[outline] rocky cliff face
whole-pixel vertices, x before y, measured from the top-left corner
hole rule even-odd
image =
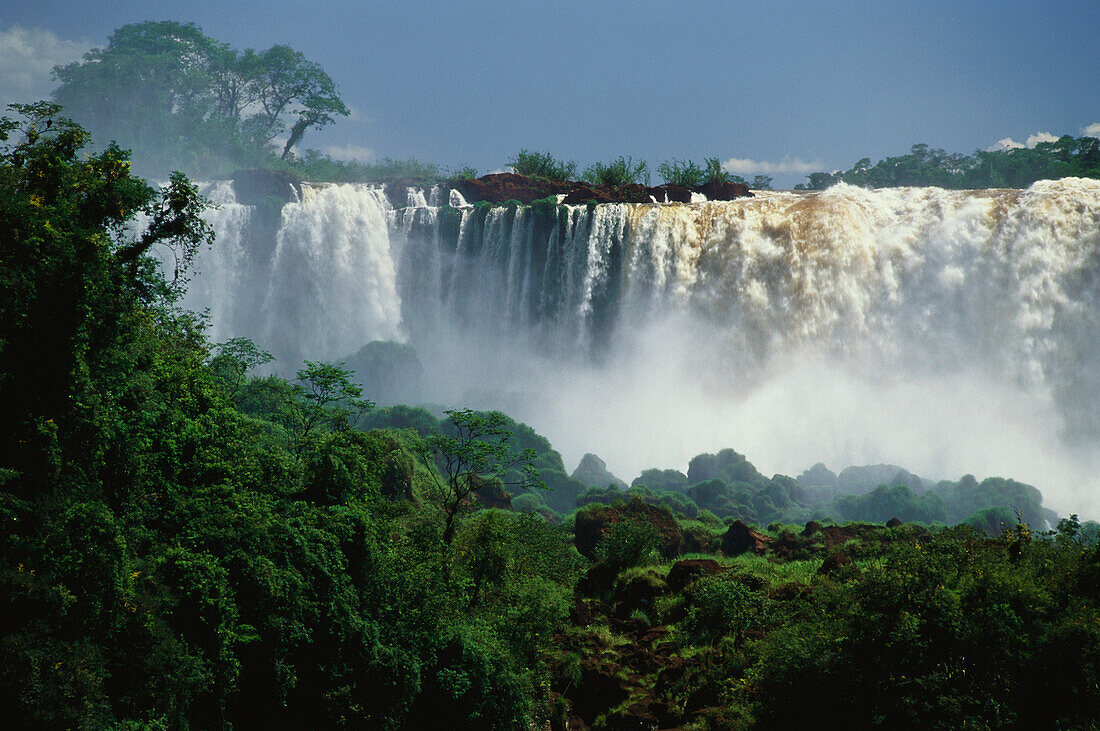
[[[576,469],[572,474],[572,478],[581,482],[590,487],[596,487],[603,488],[612,485],[623,490],[627,489],[627,484],[608,471],[605,462],[596,455],[589,453],[584,455]]]
[[[725,201],[753,195],[746,185],[735,183],[708,183],[692,189],[670,185],[650,187],[639,184],[631,184],[620,186],[594,185],[581,181],[559,181],[528,177],[512,173],[496,173],[473,179],[451,181],[448,186],[459,192],[468,203],[480,202],[501,203],[512,200],[525,204],[554,195],[565,195],[564,204],[579,205],[594,199],[597,203],[689,203],[693,193],[703,194],[709,200]],[[391,200],[406,200],[406,189],[419,185],[413,181],[401,180],[387,183],[387,194]]]

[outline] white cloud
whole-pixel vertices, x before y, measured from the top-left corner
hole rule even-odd
[[[1033,149],[1038,143],[1045,142],[1055,142],[1059,138],[1047,132],[1039,132],[1029,136],[1026,141],[1026,145],[1029,149]]]
[[[375,155],[374,151],[366,147],[353,144],[349,144],[341,146],[331,145],[320,148],[322,152],[335,160],[350,162],[366,162],[374,159]]]
[[[0,107],[12,103],[27,103],[47,98],[56,86],[51,77],[52,68],[56,65],[66,64],[77,60],[93,46],[89,42],[64,40],[49,30],[38,28],[26,29],[15,24],[6,30],[0,30]]]
[[[1083,136],[1096,137],[1100,138],[1100,122],[1095,122],[1080,129]]]
[[[1020,149],[1025,147],[1025,145],[1014,140],[1011,137],[1007,137],[1000,140],[986,149],[987,152],[1001,151],[1011,149]]]
[[[1038,143],[1045,142],[1056,142],[1059,138],[1048,132],[1037,132],[1027,137],[1025,143],[1020,143],[1009,137],[1004,138],[986,149],[988,152],[1001,151],[1012,149],[1034,149]]]
[[[785,158],[778,162],[756,161],[751,159],[731,158],[722,163],[722,168],[728,172],[741,175],[758,173],[765,174],[805,174],[816,171],[821,170],[823,166],[821,162],[807,162],[797,158]]]

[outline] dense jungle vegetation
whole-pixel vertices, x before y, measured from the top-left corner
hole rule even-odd
[[[1022,147],[1000,150],[977,151],[972,155],[950,153],[921,144],[913,145],[908,154],[886,158],[874,164],[867,158],[863,158],[846,171],[830,173],[818,172],[809,174],[807,184],[795,188],[823,190],[839,182],[865,187],[932,186],[955,189],[1004,188],[1024,188],[1039,180],[1069,177],[1100,178],[1100,140],[1094,137],[1075,137],[1064,135],[1054,141],[1039,142],[1032,148]]]
[[[204,202],[182,174],[158,191],[131,173],[129,155],[113,145],[88,155],[89,135],[51,104],[19,105],[0,124],[0,565],[0,715],[6,728],[690,728],[779,728],[801,723],[904,728],[1095,728],[1100,714],[1100,551],[1097,524],[1050,516],[1035,488],[999,478],[930,484],[893,467],[766,477],[734,450],[696,456],[686,472],[649,470],[624,491],[594,458],[571,476],[547,440],[501,413],[374,406],[345,366],[307,361],[292,380],[254,374],[270,357],[249,340],[207,343],[202,317],[176,307],[190,257],[213,236],[199,216]],[[180,264],[167,280],[149,253],[158,250]]]

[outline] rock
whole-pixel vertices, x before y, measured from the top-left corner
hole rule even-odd
[[[494,173],[479,178],[456,181],[452,184],[468,202],[485,201],[492,203],[502,203],[512,199],[524,204],[529,204],[536,200],[568,192],[574,188],[575,184],[562,181],[555,181],[528,177],[512,173]]]
[[[509,510],[511,509],[511,495],[505,491],[499,479],[491,481],[487,481],[474,493],[481,504],[487,508],[495,508]]]
[[[680,553],[684,534],[668,508],[649,504],[634,498],[630,503],[620,508],[596,504],[591,504],[577,513],[574,526],[574,541],[579,553],[594,561],[596,546],[610,525],[625,520],[635,520],[652,525],[658,530],[658,549],[665,558],[672,558]]]
[[[728,570],[714,559],[689,559],[675,562],[669,572],[667,582],[670,591],[678,592],[700,577],[715,575],[723,573]]]
[[[620,677],[622,667],[616,663],[603,660],[595,656],[585,656],[581,662],[581,674],[580,681],[568,690],[568,697],[572,704],[572,711],[582,719],[591,719],[620,704],[627,698],[629,691]]]
[[[718,545],[713,534],[705,528],[695,526],[690,528],[685,531],[683,536],[682,553],[714,553],[717,549]]]
[[[571,190],[562,201],[563,204],[574,205],[583,205],[587,203],[591,200],[597,203],[608,203],[617,202],[610,189],[605,188],[598,186],[591,186],[582,184]]]
[[[760,554],[767,552],[772,539],[753,530],[742,521],[738,520],[730,525],[722,540],[722,549],[725,554],[731,556],[739,555],[748,551]]]
[[[809,537],[821,532],[822,530],[822,525],[818,521],[812,520],[806,523],[805,527],[801,533],[802,537]]]
[[[823,487],[831,489],[837,488],[838,482],[837,475],[831,471],[822,463],[818,463],[798,476],[797,480],[805,487]]]
[[[628,617],[635,610],[645,611],[652,607],[654,600],[668,589],[667,583],[658,576],[648,573],[634,576],[624,581],[620,581],[615,590],[614,599],[618,604],[616,614],[620,617]]]
[[[852,559],[845,554],[839,551],[833,551],[828,555],[817,573],[824,575],[830,575],[835,574],[843,568],[852,564]]]
[[[781,601],[791,601],[808,595],[812,593],[811,587],[797,582],[789,582],[776,587],[768,592],[770,599]]]
[[[623,709],[612,713],[607,716],[607,728],[617,731],[658,731],[660,724],[656,716],[649,711],[649,707],[642,703],[634,703]]]
[[[832,525],[823,527],[821,531],[824,537],[827,546],[835,546],[857,537],[861,537],[873,532],[883,530],[879,525],[854,523],[842,526]]]
[[[245,205],[259,205],[266,199],[278,199],[285,203],[294,201],[300,198],[302,189],[301,181],[287,172],[264,169],[237,170],[232,176],[234,192],[238,202]]]
[[[778,556],[789,559],[803,557],[807,554],[821,550],[820,546],[815,544],[809,539],[803,536],[798,536],[789,532],[784,532],[780,537],[771,544],[771,550]]]
[[[584,455],[575,471],[571,475],[572,479],[577,480],[590,487],[597,487],[602,488],[610,486],[623,490],[627,489],[627,484],[615,476],[606,469],[606,463],[595,454],[588,453]]]
[[[703,194],[711,201],[727,201],[742,197],[754,197],[747,185],[739,183],[729,182],[725,183],[709,182],[697,187],[694,190]]]
[[[592,613],[587,603],[579,597],[575,597],[573,606],[570,610],[570,622],[576,626],[583,627],[591,624],[593,618]]]
[[[575,590],[577,597],[594,597],[603,596],[612,589],[615,576],[609,567],[603,564],[598,563],[589,567],[578,581]]]
[[[675,185],[664,185],[648,189],[649,194],[659,203],[691,203],[692,192],[689,188]]]
[[[346,367],[354,372],[353,379],[364,388],[364,396],[383,406],[397,404],[413,404],[420,401],[424,386],[424,371],[413,346],[391,341],[372,341],[344,360]]]

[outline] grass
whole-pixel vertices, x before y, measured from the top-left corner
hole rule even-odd
[[[764,580],[770,585],[776,585],[795,582],[809,585],[825,559],[818,558],[779,562],[771,561],[766,557],[747,553],[733,558],[719,559],[724,565],[740,569]]]

